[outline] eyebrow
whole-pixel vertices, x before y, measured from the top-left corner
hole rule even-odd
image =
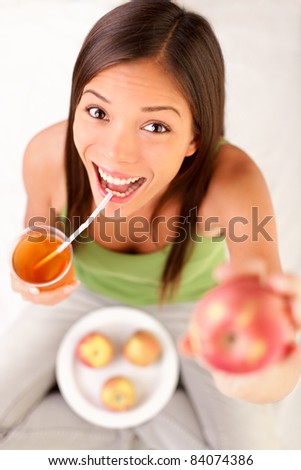
[[[144,112],[152,112],[168,110],[174,111],[180,118],[181,116],[180,112],[174,107],[172,106],[147,106],[140,109]],[[92,89],[88,89],[83,92],[83,94],[87,93],[91,93],[104,102],[108,104],[112,104],[109,100],[99,93]]]
[[[87,93],[91,93],[95,95],[95,96],[103,101],[108,104],[111,104],[111,102],[106,98],[94,90],[92,89],[88,89],[84,91],[83,94]]]
[[[179,117],[181,117],[180,112],[175,108],[171,106],[149,106],[147,107],[143,107],[142,110],[144,112],[152,112],[156,111],[171,110],[175,112]]]

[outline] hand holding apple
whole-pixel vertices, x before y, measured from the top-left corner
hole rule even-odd
[[[275,291],[271,286],[261,281],[258,276],[244,274],[240,276],[229,276],[224,283],[208,292],[197,305],[192,317],[187,335],[183,338],[179,346],[181,351],[187,355],[192,355],[206,362],[213,368],[230,373],[238,374],[255,371],[279,361],[283,359],[296,348],[295,343],[296,323],[293,315],[290,301],[288,297]]]

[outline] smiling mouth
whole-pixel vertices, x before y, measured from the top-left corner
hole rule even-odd
[[[124,198],[130,195],[136,191],[146,181],[146,177],[139,177],[135,176],[131,177],[115,177],[110,174],[106,173],[104,170],[93,163],[94,167],[99,179],[101,186],[104,191],[109,192],[118,197]]]

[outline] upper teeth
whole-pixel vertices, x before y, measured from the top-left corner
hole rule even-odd
[[[125,179],[115,178],[110,175],[106,174],[101,168],[98,168],[99,173],[102,179],[111,184],[119,185],[123,185],[133,183],[139,180],[140,178],[141,177],[136,177]]]

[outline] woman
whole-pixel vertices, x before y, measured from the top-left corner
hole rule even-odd
[[[3,438],[0,448],[199,449],[242,449],[279,448],[276,432],[273,402],[284,397],[296,386],[300,373],[300,360],[297,350],[280,363],[244,378],[222,374],[181,356],[181,384],[165,409],[151,420],[135,428],[120,431],[97,428],[81,420],[67,406],[58,393],[47,394],[55,382],[54,367],[56,351],[65,332],[81,316],[100,306],[126,304],[138,306],[160,320],[177,340],[185,331],[195,304],[216,282],[212,273],[226,260],[226,247],[230,256],[231,266],[218,269],[220,281],[244,272],[255,273],[295,300],[298,288],[298,278],[281,275],[273,208],[264,178],[252,160],[240,149],[224,140],[224,67],[221,49],[208,22],[197,14],[187,12],[169,1],[144,1],[136,0],[117,7],[98,21],[86,38],[75,64],[68,120],[46,129],[33,138],[26,150],[24,160],[24,179],[28,197],[25,225],[30,225],[36,216],[44,217],[46,224],[50,222],[50,208],[55,208],[58,215],[66,213],[72,231],[85,220],[108,191],[114,194],[104,214],[90,226],[88,242],[76,245],[74,259],[78,281],[49,292],[30,291],[14,279],[13,286],[27,300],[33,303],[14,325],[1,344],[6,358],[0,369],[2,377],[6,377],[1,393],[1,426]],[[261,220],[268,218],[266,229],[254,234],[254,207]]]

